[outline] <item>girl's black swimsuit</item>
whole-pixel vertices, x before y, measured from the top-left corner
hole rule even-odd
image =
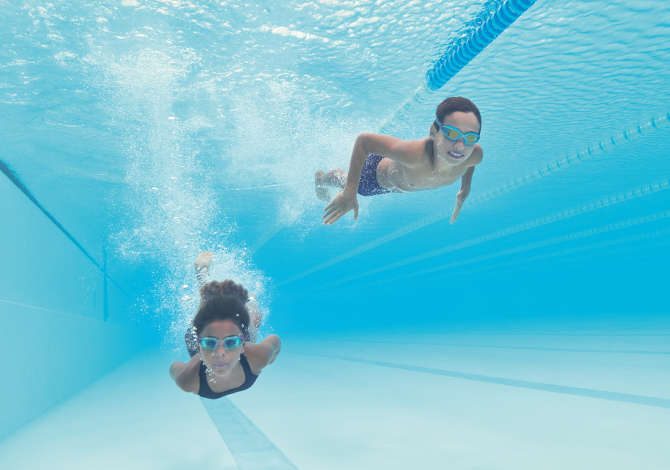
[[[240,358],[240,363],[244,371],[245,379],[243,383],[238,387],[221,392],[215,392],[211,390],[207,379],[206,366],[201,362],[199,370],[199,390],[198,395],[205,398],[211,399],[215,399],[250,388],[254,383],[258,376],[252,372],[248,361],[245,355],[241,353]],[[198,352],[197,340],[197,336],[192,328],[186,331],[185,336],[186,347],[191,357]]]
[[[211,390],[207,379],[206,366],[202,362],[199,369],[199,390],[198,395],[205,398],[212,399],[217,399],[230,394],[245,390],[251,387],[259,376],[252,373],[248,360],[245,355],[241,353],[240,358],[240,363],[243,369],[245,378],[244,382],[240,386],[221,392],[215,392]]]

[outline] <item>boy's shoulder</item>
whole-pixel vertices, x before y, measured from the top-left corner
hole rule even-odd
[[[377,153],[407,166],[415,166],[422,165],[429,150],[432,152],[432,139],[405,140],[394,136],[379,134],[368,134],[368,141],[370,145],[368,145],[369,153]]]
[[[374,134],[384,141],[390,146],[396,149],[400,149],[408,153],[419,154],[424,153],[428,151],[432,151],[432,139],[431,137],[416,139],[407,139],[391,135],[381,134]]]
[[[475,144],[473,151],[470,157],[470,161],[469,163],[473,166],[475,166],[482,162],[483,158],[483,149],[479,144]]]

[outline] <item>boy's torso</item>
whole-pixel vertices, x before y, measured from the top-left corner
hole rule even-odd
[[[453,166],[447,165],[436,158],[433,164],[431,155],[425,154],[419,160],[419,164],[413,167],[409,167],[386,157],[381,160],[377,168],[377,176],[379,184],[388,189],[397,189],[403,191],[414,191],[435,188],[451,184],[463,175],[470,166],[474,154],[464,160],[461,164]]]

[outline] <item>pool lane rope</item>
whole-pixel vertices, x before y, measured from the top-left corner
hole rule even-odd
[[[633,200],[642,197],[656,194],[662,191],[670,191],[670,179],[665,179],[660,181],[639,186],[634,189],[600,198],[583,205],[565,210],[496,231],[468,240],[449,245],[387,264],[377,268],[340,279],[324,286],[329,289],[384,272],[413,264],[447,254],[452,253],[544,226],[569,219]],[[670,218],[670,210],[650,219],[643,219],[647,222]]]
[[[468,203],[470,207],[475,207],[534,182],[568,168],[573,167],[583,162],[603,157],[613,152],[616,147],[627,142],[632,142],[642,137],[658,130],[670,127],[670,111],[665,114],[628,128],[594,144],[589,145],[580,151],[552,161],[533,171],[505,183],[477,196],[470,197]],[[447,208],[436,213],[418,220],[386,235],[376,238],[370,242],[359,246],[343,254],[334,257],[286,279],[278,282],[278,287],[293,283],[344,261],[363,254],[371,250],[430,225],[443,221],[451,216],[451,208]]]
[[[389,117],[382,121],[379,127],[379,133],[392,133],[392,123],[403,113],[416,103],[424,93],[438,90],[494,40],[509,26],[536,2],[536,0],[507,0],[489,14],[485,11],[480,12],[471,22],[476,22],[486,17],[480,25],[466,33],[463,39],[455,40],[450,43],[444,53],[425,74],[425,78],[409,97],[401,103]]]
[[[455,44],[450,45],[440,59],[438,59],[431,69],[426,72],[426,86],[433,91],[439,90],[449,80],[473,59],[536,2],[536,0],[508,0],[501,5],[485,22],[471,32],[464,41],[459,41]]]

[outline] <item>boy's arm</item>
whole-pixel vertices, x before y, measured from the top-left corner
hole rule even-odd
[[[473,152],[472,156],[473,160],[472,165],[468,167],[466,171],[461,178],[461,187],[457,195],[456,205],[455,206],[449,223],[454,223],[459,215],[465,200],[468,196],[470,192],[472,178],[476,165],[482,162],[483,152],[480,146],[477,146]]]
[[[425,140],[411,141],[405,141],[392,136],[377,134],[364,133],[359,135],[356,140],[353,149],[346,181],[343,191],[337,195],[325,209],[323,218],[324,224],[332,224],[348,212],[353,209],[355,220],[358,215],[357,191],[363,167],[368,155],[373,154],[379,154],[410,167],[419,163],[423,158],[425,150]]]
[[[355,143],[348,173],[346,185],[344,190],[355,195],[357,191],[363,166],[368,155],[373,154],[381,155],[409,167],[415,166],[423,160],[426,145],[425,140],[406,141],[392,136],[380,134],[365,133],[359,135]]]

